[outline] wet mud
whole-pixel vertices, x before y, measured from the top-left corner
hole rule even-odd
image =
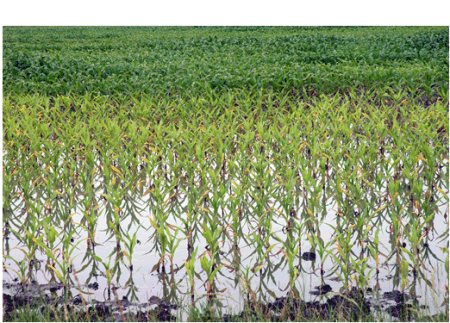
[[[67,313],[64,313],[65,298],[62,296],[57,296],[56,292],[64,287],[62,284],[45,284],[39,285],[35,281],[25,286],[19,283],[15,284],[3,284],[3,288],[12,294],[3,293],[3,321],[8,321],[12,320],[14,311],[22,309],[31,309],[39,311],[44,315],[46,308],[51,320],[60,320],[67,315],[69,320],[98,322],[99,321],[110,322],[114,321],[117,322],[134,321],[138,322],[163,321],[176,321],[177,319],[170,310],[177,310],[177,305],[160,299],[156,296],[151,296],[147,303],[138,303],[130,302],[126,296],[123,296],[121,300],[105,301],[93,301],[89,302],[80,294],[68,298],[67,303]],[[89,289],[98,289],[98,283],[88,284]]]
[[[310,320],[314,319],[328,321],[338,318],[351,321],[356,321],[376,311],[380,311],[403,321],[413,321],[414,305],[409,302],[415,299],[410,295],[397,290],[383,293],[375,302],[372,291],[355,289],[344,294],[334,293],[329,285],[320,285],[315,287],[311,294],[319,296],[329,294],[320,301],[312,301],[308,302],[288,296],[276,298],[275,302],[259,303],[247,302],[242,312],[232,315],[226,314],[221,317],[215,317],[212,313],[210,319],[227,322],[248,320],[249,316],[263,317],[270,321],[283,321],[300,319]],[[88,302],[81,294],[68,298],[66,307],[64,297],[56,295],[56,291],[64,287],[60,284],[46,284],[38,285],[34,283],[28,285],[24,291],[21,283],[4,285],[4,290],[15,294],[3,294],[3,321],[11,321],[14,311],[21,309],[34,309],[43,313],[47,309],[47,317],[53,320],[61,320],[59,315],[66,316],[71,320],[89,321],[93,322],[100,321],[134,321],[138,322],[159,321],[177,321],[176,310],[179,306],[155,296],[151,296],[146,303],[133,303],[124,295],[121,300]],[[89,288],[99,288],[95,284],[90,284]],[[36,294],[37,289],[43,294]],[[67,313],[63,308],[67,308]]]

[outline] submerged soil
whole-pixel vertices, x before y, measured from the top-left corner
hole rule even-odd
[[[358,321],[365,318],[378,313],[384,313],[404,321],[410,321],[415,319],[413,313],[417,312],[411,302],[415,300],[412,296],[397,290],[386,292],[375,301],[371,290],[362,291],[356,288],[344,294],[336,293],[322,302],[312,301],[308,302],[292,297],[288,294],[284,297],[277,297],[274,302],[255,303],[248,298],[243,311],[236,314],[225,314],[219,317],[207,310],[195,316],[199,320],[212,320],[228,322],[237,321],[248,321],[251,317],[277,322],[301,319],[311,321],[315,320],[326,321],[335,320]],[[42,314],[43,318],[54,320],[87,321],[95,322],[100,321],[135,321],[139,322],[156,321],[177,321],[186,320],[178,316],[181,312],[177,310],[179,305],[170,303],[154,295],[150,297],[146,303],[132,303],[124,295],[121,300],[87,302],[81,294],[71,297],[67,301],[67,314],[64,310],[65,299],[61,296],[57,296],[55,292],[61,288],[60,284],[47,284],[39,285],[35,282],[23,289],[20,283],[3,287],[12,294],[3,293],[3,321],[10,321],[15,320],[14,311],[22,309],[33,309]],[[333,292],[329,285],[315,286],[316,295],[324,295]],[[38,295],[35,291],[39,289],[45,293]]]

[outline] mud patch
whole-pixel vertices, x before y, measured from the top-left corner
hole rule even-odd
[[[135,321],[139,322],[158,321],[175,321],[178,319],[170,311],[177,309],[177,305],[153,296],[145,303],[131,303],[125,295],[121,300],[99,302],[94,300],[89,302],[79,294],[68,298],[66,306],[67,314],[64,309],[65,299],[61,296],[53,296],[57,290],[63,288],[62,284],[29,284],[25,286],[19,283],[17,284],[4,284],[4,290],[8,290],[11,294],[3,293],[3,321],[8,321],[14,319],[14,312],[21,309],[28,309],[40,312],[44,317],[48,317],[53,320],[59,320],[68,316],[69,321],[74,320],[89,321],[93,322],[102,321],[108,322],[113,321]],[[98,284],[94,283],[89,288],[98,288]]]

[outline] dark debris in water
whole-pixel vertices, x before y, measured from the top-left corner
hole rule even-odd
[[[395,302],[395,305],[386,306],[385,312],[393,317],[400,319],[402,321],[411,321],[413,318],[413,313],[417,311],[413,309],[413,305],[405,302],[415,298],[411,296],[398,290],[394,290],[389,292],[385,292],[382,297],[383,300],[388,301]]]
[[[175,304],[171,304],[171,303],[160,299],[159,297],[155,296],[151,296],[149,300],[149,305],[153,305],[156,304],[161,308],[166,310],[177,309],[177,305]]]
[[[94,290],[98,290],[99,286],[100,285],[96,282],[92,283],[91,283],[87,285],[87,287]]]
[[[326,301],[326,303],[321,303],[318,301],[312,302],[308,302],[290,297],[282,297],[271,303],[261,305],[261,309],[266,313],[272,310],[272,315],[266,318],[272,321],[279,321],[294,320],[298,318],[308,319],[331,320],[335,319],[337,313],[347,320],[352,321],[358,320],[362,314],[370,314],[370,303],[364,297],[364,293],[360,291],[352,291],[343,296],[339,295],[335,295]],[[243,312],[237,315],[223,317],[223,321],[236,321],[246,317],[249,315]],[[324,292],[332,287],[326,285],[317,287],[317,289]],[[255,306],[251,305],[250,308],[256,312]]]
[[[316,254],[313,252],[304,252],[302,255],[302,259],[306,261],[315,261],[316,259]]]
[[[394,317],[399,318],[403,321],[410,321],[412,318],[412,312],[413,314],[412,305],[410,304],[403,304],[399,303],[391,306],[386,309],[386,313],[391,315]]]
[[[391,292],[386,292],[383,294],[383,298],[389,300],[395,301],[397,303],[403,302],[409,300],[410,297],[408,295],[397,290],[395,290]]]
[[[316,290],[310,292],[310,294],[315,295],[324,295],[332,291],[332,289],[330,285],[327,284],[325,285],[316,286],[315,288]]]

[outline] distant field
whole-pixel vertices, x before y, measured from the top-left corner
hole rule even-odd
[[[326,93],[358,87],[366,89],[390,87],[431,91],[438,88],[448,88],[448,41],[449,33],[447,27],[281,27],[95,27],[4,27],[4,91],[18,93],[39,93],[55,95],[72,93],[133,94],[149,93],[154,94],[182,92],[192,94],[211,90],[222,91],[233,89],[254,91],[271,89],[275,91],[307,88]]]

